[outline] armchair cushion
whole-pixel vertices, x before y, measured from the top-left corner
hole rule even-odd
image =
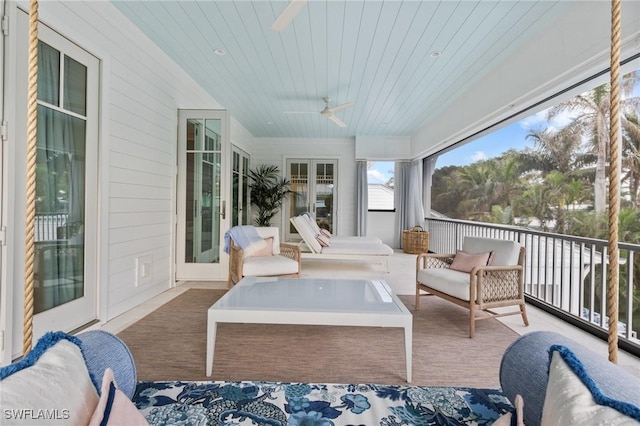
[[[487,266],[489,260],[492,253],[491,252],[479,253],[468,253],[462,250],[458,250],[450,266],[451,270],[469,273],[475,268],[478,267]]]
[[[273,256],[244,258],[243,268],[242,272],[243,276],[265,276],[282,275],[295,274],[299,273],[299,266],[297,261],[280,255],[275,255]]]
[[[521,245],[514,241],[475,237],[465,237],[464,240],[462,250],[468,253],[478,253],[493,252],[491,264],[493,266],[511,266],[519,264],[518,263]]]
[[[429,287],[465,301],[469,301],[469,289],[470,281],[469,274],[462,272],[444,268],[436,268],[432,269],[424,269],[418,270],[417,277],[418,283],[427,284]]]

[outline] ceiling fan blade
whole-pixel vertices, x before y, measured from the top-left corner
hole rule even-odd
[[[329,109],[333,112],[334,112],[349,108],[354,106],[356,104],[353,102],[348,102],[331,108]]]
[[[280,15],[278,16],[270,28],[274,31],[278,32],[283,31],[299,12],[308,0],[291,0],[290,2]]]
[[[346,127],[346,124],[344,122],[334,115],[329,116],[327,117],[337,125],[342,128]]]

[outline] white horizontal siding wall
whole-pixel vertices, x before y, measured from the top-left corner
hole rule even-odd
[[[101,62],[100,165],[100,274],[100,319],[105,322],[171,287],[173,281],[174,222],[175,204],[177,117],[178,109],[217,109],[222,108],[141,32],[108,2],[40,2],[40,20],[99,58]],[[136,257],[152,255],[151,281],[136,288]],[[251,144],[252,135],[232,119],[232,134],[242,146]]]
[[[338,159],[337,217],[336,233],[342,235],[355,235],[356,201],[356,187],[355,142],[353,138],[339,139],[272,138],[255,138],[251,150],[251,165],[252,169],[262,164],[279,166],[281,172],[285,172],[286,158],[311,159]],[[280,223],[280,227],[284,226],[282,217],[278,214],[272,223]]]

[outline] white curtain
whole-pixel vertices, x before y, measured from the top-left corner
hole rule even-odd
[[[423,160],[423,189],[422,194],[423,200],[424,212],[427,217],[431,216],[431,193],[433,178],[433,173],[434,173],[438,157],[436,154],[432,156],[428,157]]]
[[[367,161],[360,160],[356,162],[356,173],[357,199],[356,236],[366,236],[367,232],[368,204],[368,177],[367,173],[368,169],[367,165]]]
[[[396,214],[395,224],[397,247],[402,248],[402,240],[403,230],[418,226],[424,226],[424,212],[422,196],[422,160],[415,160],[411,162],[396,162],[394,180],[395,178],[394,199]]]

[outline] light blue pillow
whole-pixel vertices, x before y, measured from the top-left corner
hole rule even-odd
[[[110,367],[113,371],[118,387],[128,398],[132,399],[137,385],[137,374],[134,360],[130,351],[124,342],[119,338],[113,334],[102,330],[90,330],[78,334],[76,337],[79,341],[86,361],[87,367],[91,375],[97,390],[100,392],[102,378],[106,369]]]

